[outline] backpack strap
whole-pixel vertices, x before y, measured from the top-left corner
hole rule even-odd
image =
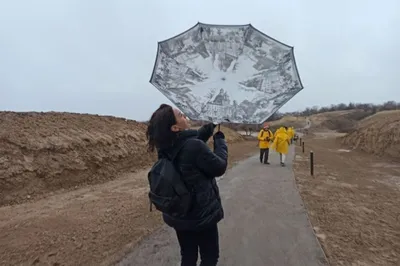
[[[188,140],[186,140],[181,143],[180,143],[171,156],[170,159],[173,165],[174,165],[177,172],[181,174],[181,170],[180,169],[176,163],[175,159],[179,154],[182,149]],[[182,183],[186,186],[185,187],[179,186],[181,185],[174,184],[174,187],[176,191],[179,195],[183,195],[187,189],[189,187],[183,179],[181,179]]]

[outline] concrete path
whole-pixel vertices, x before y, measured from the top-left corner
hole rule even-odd
[[[220,261],[218,265],[225,266],[288,266],[292,265],[303,266],[326,265],[324,253],[315,237],[299,194],[296,187],[292,167],[294,147],[291,147],[287,160],[287,165],[284,169],[279,164],[279,155],[271,153],[271,165],[260,164],[257,156],[247,159],[231,169],[219,183],[225,211],[225,219],[219,224],[220,236]],[[130,265],[135,266],[174,266],[179,265],[180,258],[179,249],[174,231],[168,227],[164,227],[148,238],[131,254],[117,265],[122,266]]]

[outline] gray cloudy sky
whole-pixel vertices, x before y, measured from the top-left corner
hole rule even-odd
[[[400,0],[350,0],[332,1],[310,0],[255,1],[233,0],[157,0],[138,1],[134,0],[9,0],[0,1],[0,110],[29,111],[66,111],[115,115],[141,120],[147,119],[155,108],[162,102],[169,102],[148,82],[152,71],[158,41],[171,37],[191,27],[198,22],[213,24],[251,24],[272,37],[295,47],[296,60],[305,89],[283,107],[281,111],[292,111],[310,106],[352,101],[357,102],[380,102],[388,100],[400,100]]]

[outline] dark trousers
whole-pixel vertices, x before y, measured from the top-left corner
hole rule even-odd
[[[269,148],[265,148],[267,149],[260,149],[260,162],[262,162],[267,163],[269,158]]]
[[[211,227],[203,230],[195,231],[176,231],[178,240],[180,245],[181,253],[181,266],[196,266],[198,258],[198,252],[200,251],[201,262],[200,266],[216,266],[219,258],[219,244],[218,229],[217,224]]]

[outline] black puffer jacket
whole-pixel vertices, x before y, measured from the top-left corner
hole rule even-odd
[[[205,142],[211,137],[213,131],[202,128],[199,131],[195,130],[187,130],[179,134],[178,138],[173,147],[167,149],[159,150],[159,157],[172,154],[177,146],[183,142],[185,143],[176,158],[176,164],[182,173],[182,177],[189,189],[193,191],[193,203],[190,213],[184,218],[178,218],[170,216],[164,213],[163,216],[165,223],[177,230],[198,230],[217,223],[224,218],[224,214],[218,187],[215,178],[224,174],[226,170],[228,153],[226,143],[224,139],[214,139],[214,152],[212,152]]]

